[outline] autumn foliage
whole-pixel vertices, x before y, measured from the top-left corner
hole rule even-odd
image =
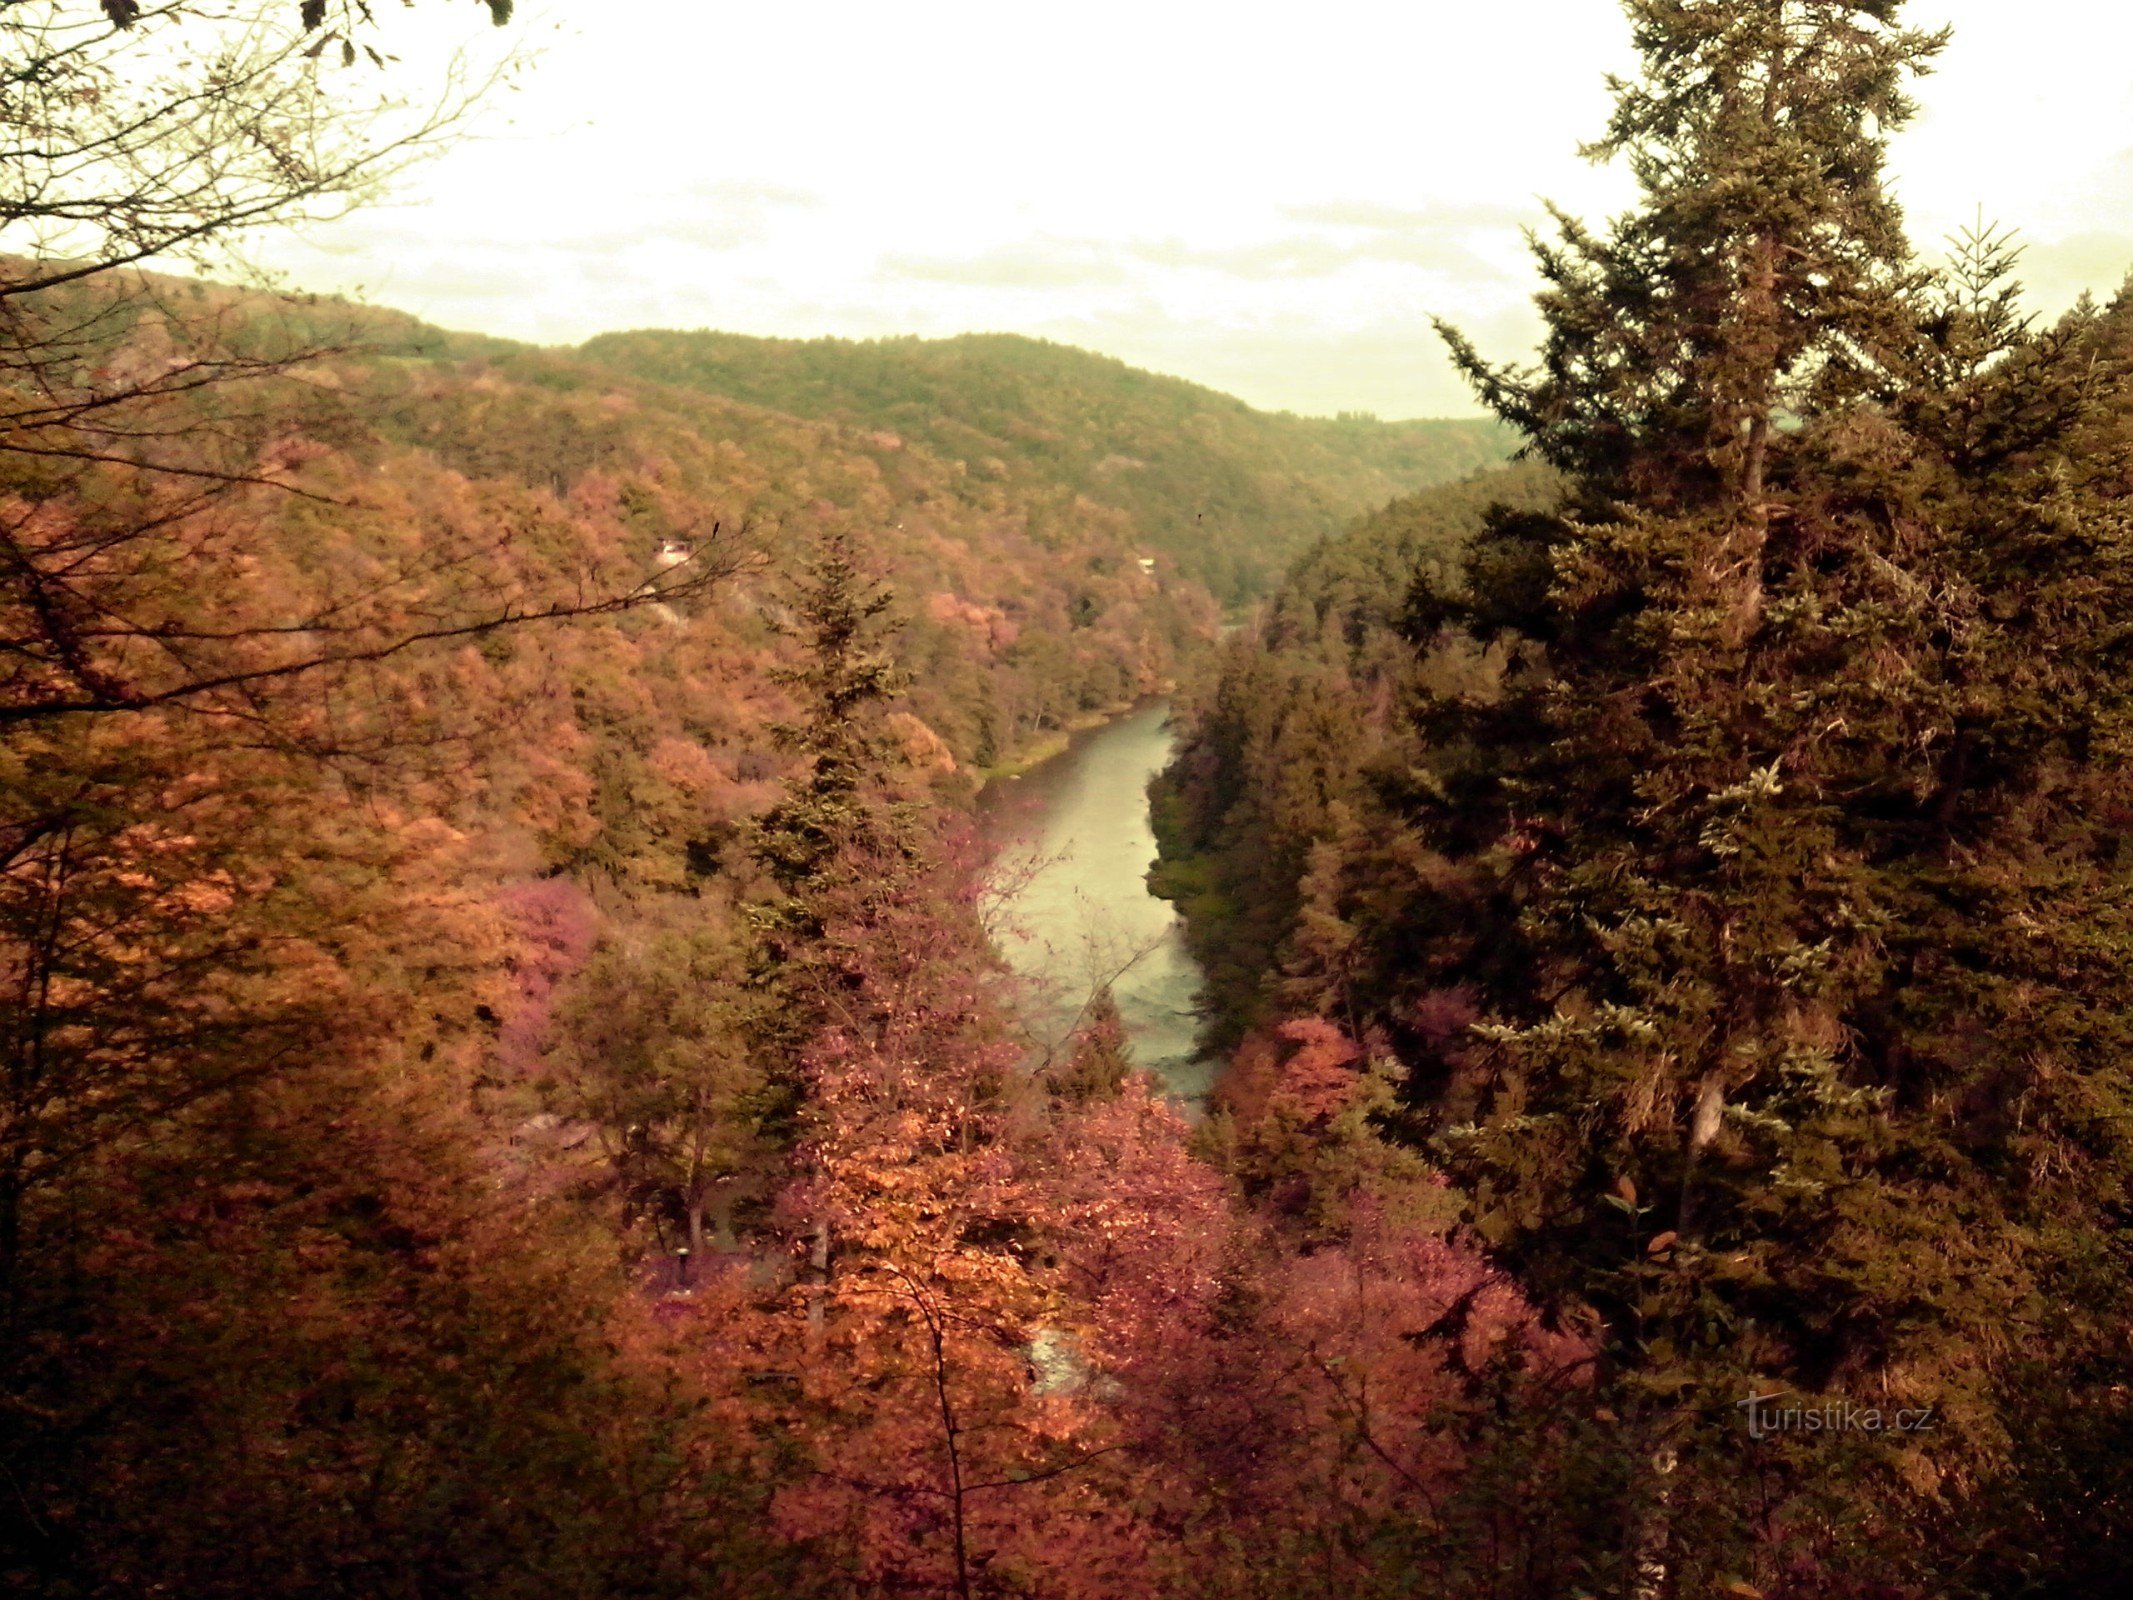
[[[8,213],[88,242],[84,261],[0,256],[0,1591],[58,1599],[1411,1600],[2004,1597],[2105,1592],[2127,1550],[2129,815],[2133,299],[2032,325],[2003,235],[1973,230],[1944,270],[1919,264],[1883,184],[1884,144],[1941,38],[1902,29],[1900,0],[1630,0],[1643,61],[1600,147],[1630,161],[1641,208],[1541,247],[1543,364],[1498,368],[1453,334],[1454,358],[1541,461],[1392,506],[1313,546],[1338,505],[1495,452],[1499,430],[1281,420],[1057,348],[998,340],[815,346],[648,333],[555,353],[448,335],[390,315],[137,273],[138,261],[340,192],[367,170],[290,165],[327,45],[374,37],[366,6],[281,5],[268,83],[292,117],[175,197],[159,128],[223,129],[219,56],[122,95],[124,51],[243,11],[0,6],[0,36],[45,49],[42,136],[132,150],[121,192],[14,190]],[[1174,766],[1154,794],[1163,890],[1187,911],[1224,1072],[1204,1107],[1139,1072],[1118,1007],[1094,992],[1064,1047],[1033,1059],[981,914],[988,863],[967,815],[978,781],[1083,721],[1174,686],[1204,660]],[[1738,1408],[1761,1390],[1927,1407],[1917,1432],[1762,1436]],[[1219,627],[1289,550],[1300,559],[1248,628]]]
[[[953,819],[967,764],[1157,677],[1209,615],[1204,602],[1072,573],[1078,555],[1028,544],[994,512],[896,507],[933,468],[906,455],[885,487],[819,429],[636,393],[542,389],[482,367],[322,365],[364,401],[335,420],[286,421],[225,494],[123,500],[124,471],[17,479],[17,535],[48,574],[90,545],[82,603],[130,607],[131,632],[76,636],[18,586],[2,860],[8,1102],[0,1143],[6,1452],[15,1496],[0,1513],[9,1582],[58,1593],[126,1594],[153,1571],[193,1592],[712,1593],[1163,1595],[1276,1511],[1298,1552],[1354,1539],[1353,1518],[1406,1515],[1400,1476],[1453,1472],[1449,1445],[1349,1478],[1339,1530],[1320,1515],[1349,1391],[1395,1382],[1423,1413],[1468,1404],[1458,1363],[1390,1360],[1487,1274],[1431,1208],[1405,1255],[1346,1238],[1353,1184],[1329,1186],[1309,1228],[1251,1209],[1255,1168],[1209,1161],[1101,1008],[1063,1077],[1024,1060],[977,912],[984,863]],[[693,508],[723,500],[740,526],[788,488],[747,450],[803,443],[853,506],[909,528],[779,499],[788,560],[753,566]],[[620,591],[678,547],[714,564],[719,584],[657,588],[564,629],[524,626],[573,594]],[[1297,1051],[1295,1126],[1353,1098],[1355,1051],[1323,1038]],[[993,540],[987,590],[949,602],[969,574],[917,554],[943,524]],[[514,620],[396,648],[443,618]],[[1510,1308],[1473,1349],[1523,1348]],[[886,568],[932,596],[914,608],[871,576]],[[1418,1273],[1438,1286],[1403,1304],[1394,1287]]]

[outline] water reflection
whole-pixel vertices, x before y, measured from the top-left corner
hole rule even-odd
[[[1109,981],[1139,1064],[1155,1072],[1181,1097],[1200,1099],[1209,1088],[1211,1069],[1194,1051],[1199,971],[1184,947],[1180,923],[1172,906],[1148,893],[1145,876],[1157,853],[1146,801],[1147,782],[1168,761],[1172,745],[1166,702],[1140,708],[1076,739],[1066,752],[1016,780],[994,781],[981,796],[980,811],[1000,851],[996,880],[1002,887],[998,935],[1003,954],[1034,990],[1025,1022],[1040,1046],[1055,1045],[1071,1034],[1092,991]]]

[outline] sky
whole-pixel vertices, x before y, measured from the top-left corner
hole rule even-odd
[[[1457,321],[1497,358],[1530,351],[1537,330],[1523,229],[1543,222],[1543,197],[1596,220],[1629,202],[1627,179],[1576,155],[1605,125],[1607,72],[1632,66],[1627,26],[1613,0],[1314,0],[1080,0],[1066,6],[995,0],[522,0],[514,27],[490,31],[470,4],[385,12],[402,73],[420,83],[446,48],[520,48],[533,58],[438,157],[403,177],[385,202],[263,242],[257,253],[300,288],[356,294],[450,327],[557,345],[628,327],[712,328],[782,338],[1012,331],[1068,342],[1228,391],[1267,409],[1396,417],[1471,414],[1475,409],[1429,328],[1432,315]],[[1937,72],[1917,87],[1924,114],[1894,144],[1895,183],[1922,248],[1982,215],[2021,231],[2034,304],[2056,313],[2085,288],[2108,296],[2133,264],[2133,7],[2085,0],[1913,0],[1912,23],[1957,28]]]

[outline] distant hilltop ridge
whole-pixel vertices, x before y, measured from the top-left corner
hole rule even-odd
[[[1402,495],[1503,461],[1515,446],[1509,431],[1489,419],[1385,421],[1356,413],[1325,419],[1259,411],[1229,395],[1070,346],[1015,335],[977,334],[940,339],[769,339],[709,331],[648,330],[602,335],[578,347],[579,358],[632,375],[861,431],[886,448],[909,444],[959,466],[974,483],[1069,503],[1077,498],[1128,514],[1149,550],[1232,606],[1267,594],[1293,559],[1358,516]]]
[[[345,359],[446,361],[467,374],[484,367],[552,393],[588,391],[618,380],[661,386],[831,429],[836,437],[796,451],[791,489],[809,477],[803,464],[814,449],[927,457],[974,508],[1015,513],[1041,542],[1059,527],[1096,520],[1123,526],[1136,551],[1237,609],[1272,593],[1294,560],[1356,519],[1396,499],[1506,461],[1516,446],[1514,435],[1494,419],[1383,420],[1358,412],[1329,418],[1261,411],[1228,394],[1071,346],[1012,334],[805,340],[762,338],[712,331],[639,330],[602,335],[572,349],[440,329],[404,312],[330,295],[248,288],[153,272],[106,274],[96,295],[132,305],[131,316],[212,304],[237,315],[271,343],[334,349]],[[27,277],[57,264],[0,256],[0,281]],[[449,443],[418,427],[423,442],[459,456],[492,454],[474,439]]]

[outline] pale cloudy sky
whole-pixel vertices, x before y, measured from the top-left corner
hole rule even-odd
[[[303,287],[355,292],[446,325],[552,344],[631,327],[708,327],[783,337],[1011,330],[1067,341],[1216,386],[1267,408],[1434,416],[1473,409],[1427,328],[1431,313],[1461,321],[1497,356],[1530,348],[1532,277],[1519,235],[1547,196],[1594,217],[1624,203],[1627,186],[1574,153],[1606,120],[1605,71],[1628,66],[1627,29],[1613,0],[1323,0],[1275,5],[1245,0],[749,0],[522,0],[515,37],[541,56],[469,140],[403,182],[392,203],[266,246],[262,253]],[[1979,210],[2023,230],[2035,300],[2055,311],[2085,287],[2107,295],[2133,264],[2133,7],[2097,0],[1912,0],[1912,20],[1958,31],[1895,155],[1916,238],[1932,243]],[[477,7],[454,5],[401,14],[393,25],[475,38]],[[430,44],[403,31],[398,44],[416,71]]]

